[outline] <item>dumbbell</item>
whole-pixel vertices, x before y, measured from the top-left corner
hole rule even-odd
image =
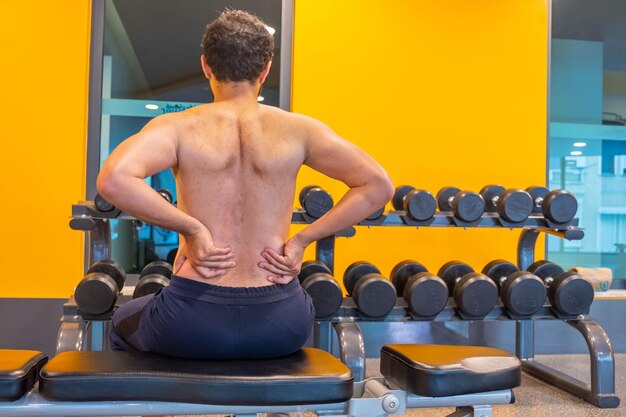
[[[171,265],[173,265],[175,261],[178,251],[178,247],[171,249],[168,253],[166,257],[166,261]]]
[[[480,219],[485,209],[485,202],[482,196],[476,192],[468,191],[462,191],[458,188],[454,187],[444,187],[438,192],[436,197],[438,205],[440,211],[452,211],[458,219],[468,222],[473,222]]]
[[[374,318],[381,318],[387,315],[393,308],[396,302],[396,290],[390,281],[381,276],[380,270],[370,263],[362,261],[357,261],[350,265],[346,270],[343,277],[343,282],[348,294],[352,296],[355,303],[359,311],[365,315]]]
[[[409,218],[418,221],[426,221],[433,217],[436,213],[437,203],[434,196],[428,191],[415,189],[413,186],[404,185],[396,187],[394,195],[392,199],[392,203],[395,210],[404,210]]]
[[[106,213],[114,211],[117,208],[98,193],[94,198],[94,205],[97,210],[101,212]]]
[[[526,220],[532,212],[534,203],[530,194],[524,190],[518,189],[506,189],[499,185],[487,185],[481,189],[480,193],[483,197],[485,202],[485,212],[497,212],[501,218],[507,221],[517,223]]]
[[[512,263],[501,259],[497,259],[488,263],[482,270],[483,274],[489,276],[498,286],[500,298],[506,309],[514,316],[531,316],[537,312],[543,305],[546,299],[546,288],[543,281],[538,277],[532,273],[525,271],[521,271]]]
[[[567,316],[577,316],[581,314],[588,314],[590,306],[594,298],[594,290],[592,285],[588,280],[578,273],[573,271],[565,272],[561,266],[543,259],[532,264],[527,270],[536,275],[543,280],[548,288],[548,298],[552,306],[557,312]]]
[[[426,268],[421,264],[415,261],[409,260],[404,260],[397,264],[391,272],[390,278],[397,291],[397,295],[404,298],[409,306],[409,310],[415,315],[421,317],[434,317],[445,308],[448,300],[448,290],[444,281],[439,277],[428,272]]]
[[[302,287],[311,297],[315,311],[315,318],[326,318],[335,314],[341,306],[343,296],[341,288],[331,274],[331,270],[323,263],[319,261],[311,261],[303,261],[298,278]]]
[[[496,285],[492,279],[485,275],[480,273],[476,273],[468,264],[458,261],[450,261],[442,266],[437,275],[442,278],[447,285],[449,291],[449,295],[453,297],[459,311],[468,317],[477,318],[483,317],[495,307],[498,296],[498,290]]]
[[[158,192],[157,193],[161,195],[164,199],[170,203],[174,202],[173,201],[173,196],[172,192],[167,189],[160,189],[156,191]]]
[[[334,203],[331,195],[320,187],[316,185],[309,185],[302,189],[299,195],[299,202],[308,215],[314,218],[320,218],[333,207]]]
[[[565,190],[555,190],[549,191],[546,187],[538,186],[533,186],[526,189],[534,202],[533,213],[541,213],[546,218],[555,223],[567,223],[574,219],[577,211],[578,205],[576,197],[571,193]]]
[[[156,293],[159,289],[169,285],[171,276],[173,272],[172,265],[164,261],[153,261],[145,266],[141,272],[140,277],[135,287],[133,294],[133,299],[136,298],[151,294]]]
[[[125,272],[120,265],[111,260],[105,260],[94,263],[90,268],[85,276],[78,284],[75,291],[74,296],[77,306],[84,312],[91,315],[99,315],[110,311],[114,308],[117,297],[124,285],[126,277]]]

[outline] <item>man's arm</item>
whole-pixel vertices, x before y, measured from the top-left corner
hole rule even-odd
[[[332,235],[361,221],[383,206],[392,198],[394,191],[393,183],[383,167],[363,150],[335,134],[329,127],[318,121],[304,117],[303,124],[306,135],[306,147],[307,155],[304,163],[314,169],[330,177],[344,182],[350,189],[336,205],[322,217],[299,232],[286,243],[284,254],[278,254],[270,249],[264,250],[262,255],[266,261],[260,265],[274,274],[269,280],[276,282],[287,282],[298,273],[304,248],[314,241]]]
[[[107,200],[124,211],[150,224],[178,232],[184,237],[180,243],[177,259],[174,266],[175,273],[187,258],[196,271],[206,278],[217,276],[224,273],[225,269],[234,267],[233,256],[230,252],[230,248],[214,248],[211,232],[198,220],[169,203],[147,184],[143,179],[178,165],[177,155],[178,141],[176,125],[176,115],[166,115],[153,119],[138,133],[121,143],[108,158],[98,175],[97,186],[99,193]]]

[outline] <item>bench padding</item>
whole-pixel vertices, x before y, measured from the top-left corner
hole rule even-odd
[[[129,352],[98,352],[86,351],[61,353],[52,359],[40,372],[40,392],[46,399],[62,401],[109,401],[122,400],[182,402],[221,405],[285,405],[335,403],[349,400],[353,393],[353,376],[347,367],[329,353],[318,349],[305,348],[293,354],[275,359],[220,361],[204,361],[173,358],[153,354]]]
[[[47,360],[47,358],[42,352],[27,350],[12,350],[4,349],[0,351],[0,401],[13,401],[18,399],[28,392],[36,382],[38,373]]]
[[[380,370],[387,380],[408,391],[421,396],[440,397],[508,389],[521,385],[521,363],[516,357],[503,350],[487,347],[467,346],[429,345],[405,344],[391,344],[383,346],[381,350]]]

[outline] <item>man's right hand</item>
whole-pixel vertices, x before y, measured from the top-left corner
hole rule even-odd
[[[204,225],[199,230],[193,233],[185,235],[181,241],[176,259],[173,266],[174,274],[178,272],[187,260],[193,269],[204,278],[212,278],[222,275],[235,266],[234,255],[229,247],[221,248],[215,247],[211,233]]]

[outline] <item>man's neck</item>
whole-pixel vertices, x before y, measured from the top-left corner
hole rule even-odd
[[[260,86],[256,83],[252,83],[245,81],[240,82],[218,82],[210,83],[214,98],[214,102],[228,102],[240,105],[251,104],[256,104]]]

